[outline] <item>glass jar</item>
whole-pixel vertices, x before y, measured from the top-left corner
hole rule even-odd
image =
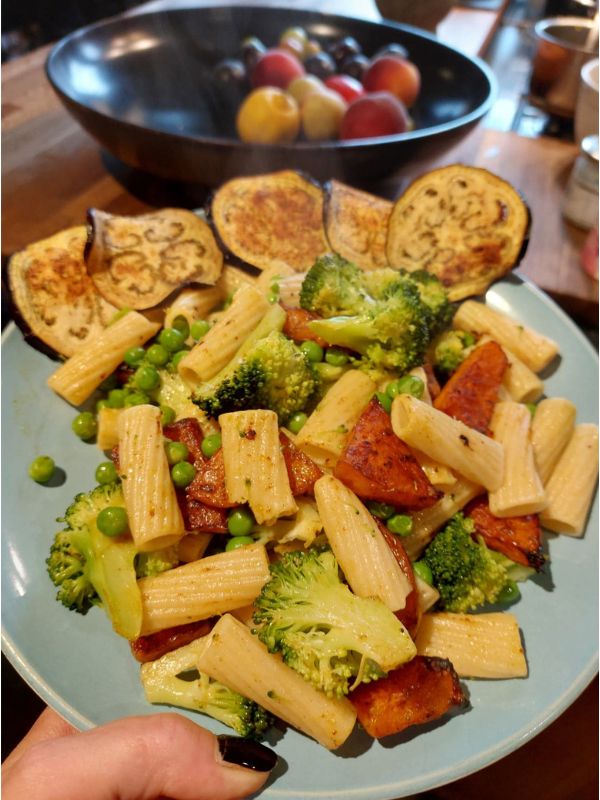
[[[599,186],[599,135],[591,135],[584,138],[581,143],[580,152],[576,160],[567,185],[563,209],[563,214],[566,219],[577,227],[587,230],[598,224],[599,204],[598,196]]]

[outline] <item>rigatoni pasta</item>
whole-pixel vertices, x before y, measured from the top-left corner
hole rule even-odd
[[[536,469],[530,435],[531,415],[529,409],[523,404],[512,402],[500,402],[496,404],[490,424],[495,440],[503,446],[505,463],[504,478],[501,486],[489,493],[489,506],[492,513],[499,517],[517,516],[537,513],[543,509],[547,503],[545,491]]]
[[[553,397],[544,399],[537,405],[531,427],[531,437],[536,467],[542,483],[546,485],[559,458],[571,437],[575,427],[576,409],[573,403],[565,398]]]
[[[178,541],[185,533],[183,518],[180,511],[164,447],[160,411],[156,406],[140,405],[124,410],[119,420],[119,472],[121,476],[131,535],[139,550],[153,550],[168,546]]]
[[[125,409],[121,408],[112,408],[104,407],[99,410],[97,420],[97,427],[96,444],[102,451],[107,451],[118,445],[119,437],[119,421],[121,416]]]
[[[149,321],[141,313],[130,311],[106,328],[99,334],[80,348],[49,377],[48,386],[71,404],[76,406],[82,404],[119,365],[123,360],[123,356],[129,348],[143,344],[160,329],[160,325]]]
[[[365,374],[357,370],[350,370],[344,374],[329,390],[312,413],[298,435],[296,441],[297,446],[317,462],[326,466],[333,466],[343,451],[349,433],[354,426],[376,390],[376,384]]]
[[[502,446],[497,442],[410,395],[399,395],[393,400],[391,416],[394,433],[407,444],[420,450],[433,459],[449,467],[471,481],[479,483],[489,490],[497,489],[503,483],[504,455]]]
[[[557,344],[551,339],[541,334],[487,305],[471,300],[467,300],[459,306],[453,320],[453,327],[482,334],[488,334],[501,345],[513,353],[534,372],[539,372],[549,365],[559,352]]]
[[[253,330],[269,308],[269,304],[264,294],[250,285],[244,285],[237,290],[229,307],[198,344],[196,344],[180,362],[178,368],[179,373],[188,384],[195,385],[214,377],[233,357],[245,339]]]
[[[418,655],[435,656],[449,659],[460,677],[494,679],[525,678],[528,670],[517,620],[512,614],[504,612],[499,613],[463,614],[440,612],[423,614],[416,641]]]
[[[502,346],[502,349],[508,361],[508,368],[505,373],[502,386],[510,397],[500,399],[509,399],[523,403],[534,402],[542,396],[544,388],[543,382],[535,372],[506,347]],[[484,335],[476,342],[478,346],[492,340],[490,336]]]
[[[269,711],[314,739],[328,749],[335,749],[342,745],[354,728],[356,713],[348,700],[332,698],[316,689],[275,655],[269,653],[266,648],[247,626],[227,613],[220,619],[209,636],[198,661],[198,668],[214,679],[222,682],[238,693],[253,700]]]
[[[314,489],[317,506],[329,543],[354,593],[362,597],[377,597],[393,612],[405,607],[407,597],[412,588],[371,515],[356,495],[334,476],[324,475],[315,484]]]
[[[570,439],[551,475],[546,487],[547,505],[540,515],[540,522],[548,530],[573,536],[582,536],[596,487],[598,476],[598,426],[584,423],[576,426]]]
[[[224,414],[219,417],[223,447],[227,493],[232,502],[241,504],[248,503],[258,523],[272,524],[277,518],[293,515],[298,509],[292,494],[284,459],[280,447],[277,414],[267,410],[251,410]]]
[[[263,545],[257,544],[206,557],[147,578],[142,578],[138,583],[141,592],[143,614],[142,635],[203,619],[248,605],[256,598],[269,576],[267,555]]]

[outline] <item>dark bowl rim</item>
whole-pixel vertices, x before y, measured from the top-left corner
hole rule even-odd
[[[381,22],[336,14],[331,14],[305,8],[293,9],[285,5],[263,5],[257,4],[236,6],[249,12],[278,10],[291,11],[313,17],[320,17],[331,22],[357,22],[372,27],[381,27],[409,33],[430,41],[445,50],[452,52],[478,68],[488,83],[488,92],[482,103],[470,112],[453,120],[437,125],[393,135],[341,141],[331,140],[269,144],[243,142],[236,138],[183,134],[127,121],[116,116],[99,111],[91,106],[76,99],[63,87],[53,74],[53,63],[72,41],[83,37],[92,31],[113,26],[122,20],[201,12],[224,9],[228,6],[218,5],[187,6],[144,12],[126,12],[89,24],[69,33],[58,41],[49,52],[45,62],[46,77],[54,90],[63,100],[80,108],[100,119],[109,120],[133,131],[150,133],[154,136],[165,137],[190,144],[244,151],[249,148],[266,153],[277,151],[283,153],[323,151],[354,151],[367,147],[376,148],[406,142],[415,142],[442,134],[448,134],[477,122],[490,110],[497,93],[497,82],[493,72],[483,59],[469,55],[452,46],[442,42],[429,32],[416,27],[383,19]]]

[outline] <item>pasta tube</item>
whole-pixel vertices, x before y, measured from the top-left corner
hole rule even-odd
[[[312,413],[300,431],[296,439],[297,446],[318,462],[332,467],[343,451],[349,433],[356,424],[361,414],[376,390],[376,384],[365,374],[357,370],[349,370],[331,387]]]
[[[496,440],[503,446],[505,459],[504,481],[500,487],[489,493],[489,505],[491,513],[498,517],[517,516],[538,513],[547,505],[545,490],[536,470],[530,435],[531,414],[525,405],[513,402],[498,402],[495,407],[490,426]]]
[[[316,689],[282,661],[278,656],[270,654],[257,637],[252,634],[248,627],[228,613],[218,621],[211,633],[198,661],[199,670],[244,696],[254,701],[273,714],[314,739],[328,749],[336,749],[346,740],[354,728],[356,713],[348,699],[330,698],[324,693]]]
[[[352,591],[360,597],[374,597],[379,599],[392,611],[403,609],[412,587],[370,513],[355,494],[336,478],[325,474],[315,483],[314,492],[318,511],[330,545]]]
[[[546,489],[548,504],[540,516],[541,525],[549,530],[573,536],[582,536],[596,486],[598,475],[598,429],[596,425],[587,423],[577,425],[548,482]]]
[[[516,321],[504,314],[484,304],[471,300],[466,300],[459,307],[453,319],[453,328],[462,329],[481,334],[488,334],[500,344],[514,354],[534,372],[540,372],[555,358],[559,351],[558,345],[551,339]]]
[[[97,428],[96,443],[99,449],[105,451],[109,450],[118,445],[119,437],[119,421],[121,416],[125,409],[121,408],[110,408],[104,407],[99,410],[97,417]]]
[[[494,490],[500,487],[503,481],[504,455],[502,446],[497,442],[410,395],[398,395],[393,402],[391,416],[392,426],[395,434],[410,446],[422,451],[431,458],[445,465],[472,481],[484,486],[489,490]]]
[[[278,422],[275,412],[264,410],[250,410],[224,414],[219,417],[227,494],[232,502],[241,504],[248,503],[258,523],[272,524],[278,517],[294,515],[298,509],[292,494],[285,462],[280,448]]]
[[[250,285],[243,285],[236,291],[231,304],[200,342],[194,346],[180,362],[178,368],[179,373],[186,382],[192,385],[206,381],[213,377],[231,360],[242,344],[244,340],[253,330],[270,307],[268,301],[262,292]]]
[[[148,634],[167,628],[200,620],[248,605],[258,596],[265,582],[269,579],[268,559],[264,546],[255,544],[204,558],[138,581],[142,598],[143,617],[141,634]]]
[[[144,551],[162,548],[177,542],[185,533],[184,526],[164,447],[160,408],[149,405],[138,405],[124,410],[119,419],[119,471],[123,480],[123,490],[131,535],[137,547]]]
[[[541,401],[536,408],[531,425],[531,437],[537,471],[543,484],[546,485],[559,458],[570,439],[575,428],[576,408],[572,402],[564,398],[548,398]]]
[[[143,344],[160,329],[160,324],[150,322],[141,314],[134,311],[130,311],[81,347],[48,378],[48,386],[71,404],[76,406],[82,404],[119,365],[123,360],[124,355],[129,348]]]
[[[216,285],[200,288],[190,288],[182,290],[171,305],[167,309],[165,315],[164,328],[173,327],[174,320],[179,316],[184,317],[190,327],[195,321],[205,319],[216,306],[225,299],[226,294],[221,287],[220,278]]]
[[[449,659],[460,677],[471,678],[504,679],[526,677],[528,671],[517,620],[511,613],[458,614],[441,612],[423,614],[416,639],[418,655],[435,656]]]

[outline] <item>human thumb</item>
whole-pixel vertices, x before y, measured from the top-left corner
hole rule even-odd
[[[238,800],[259,791],[277,760],[275,753],[263,745],[234,736],[217,737],[185,717],[169,713],[118,720],[83,733],[42,740],[33,745],[8,766],[3,775],[3,800],[104,800],[154,800],[164,796],[176,800]]]

